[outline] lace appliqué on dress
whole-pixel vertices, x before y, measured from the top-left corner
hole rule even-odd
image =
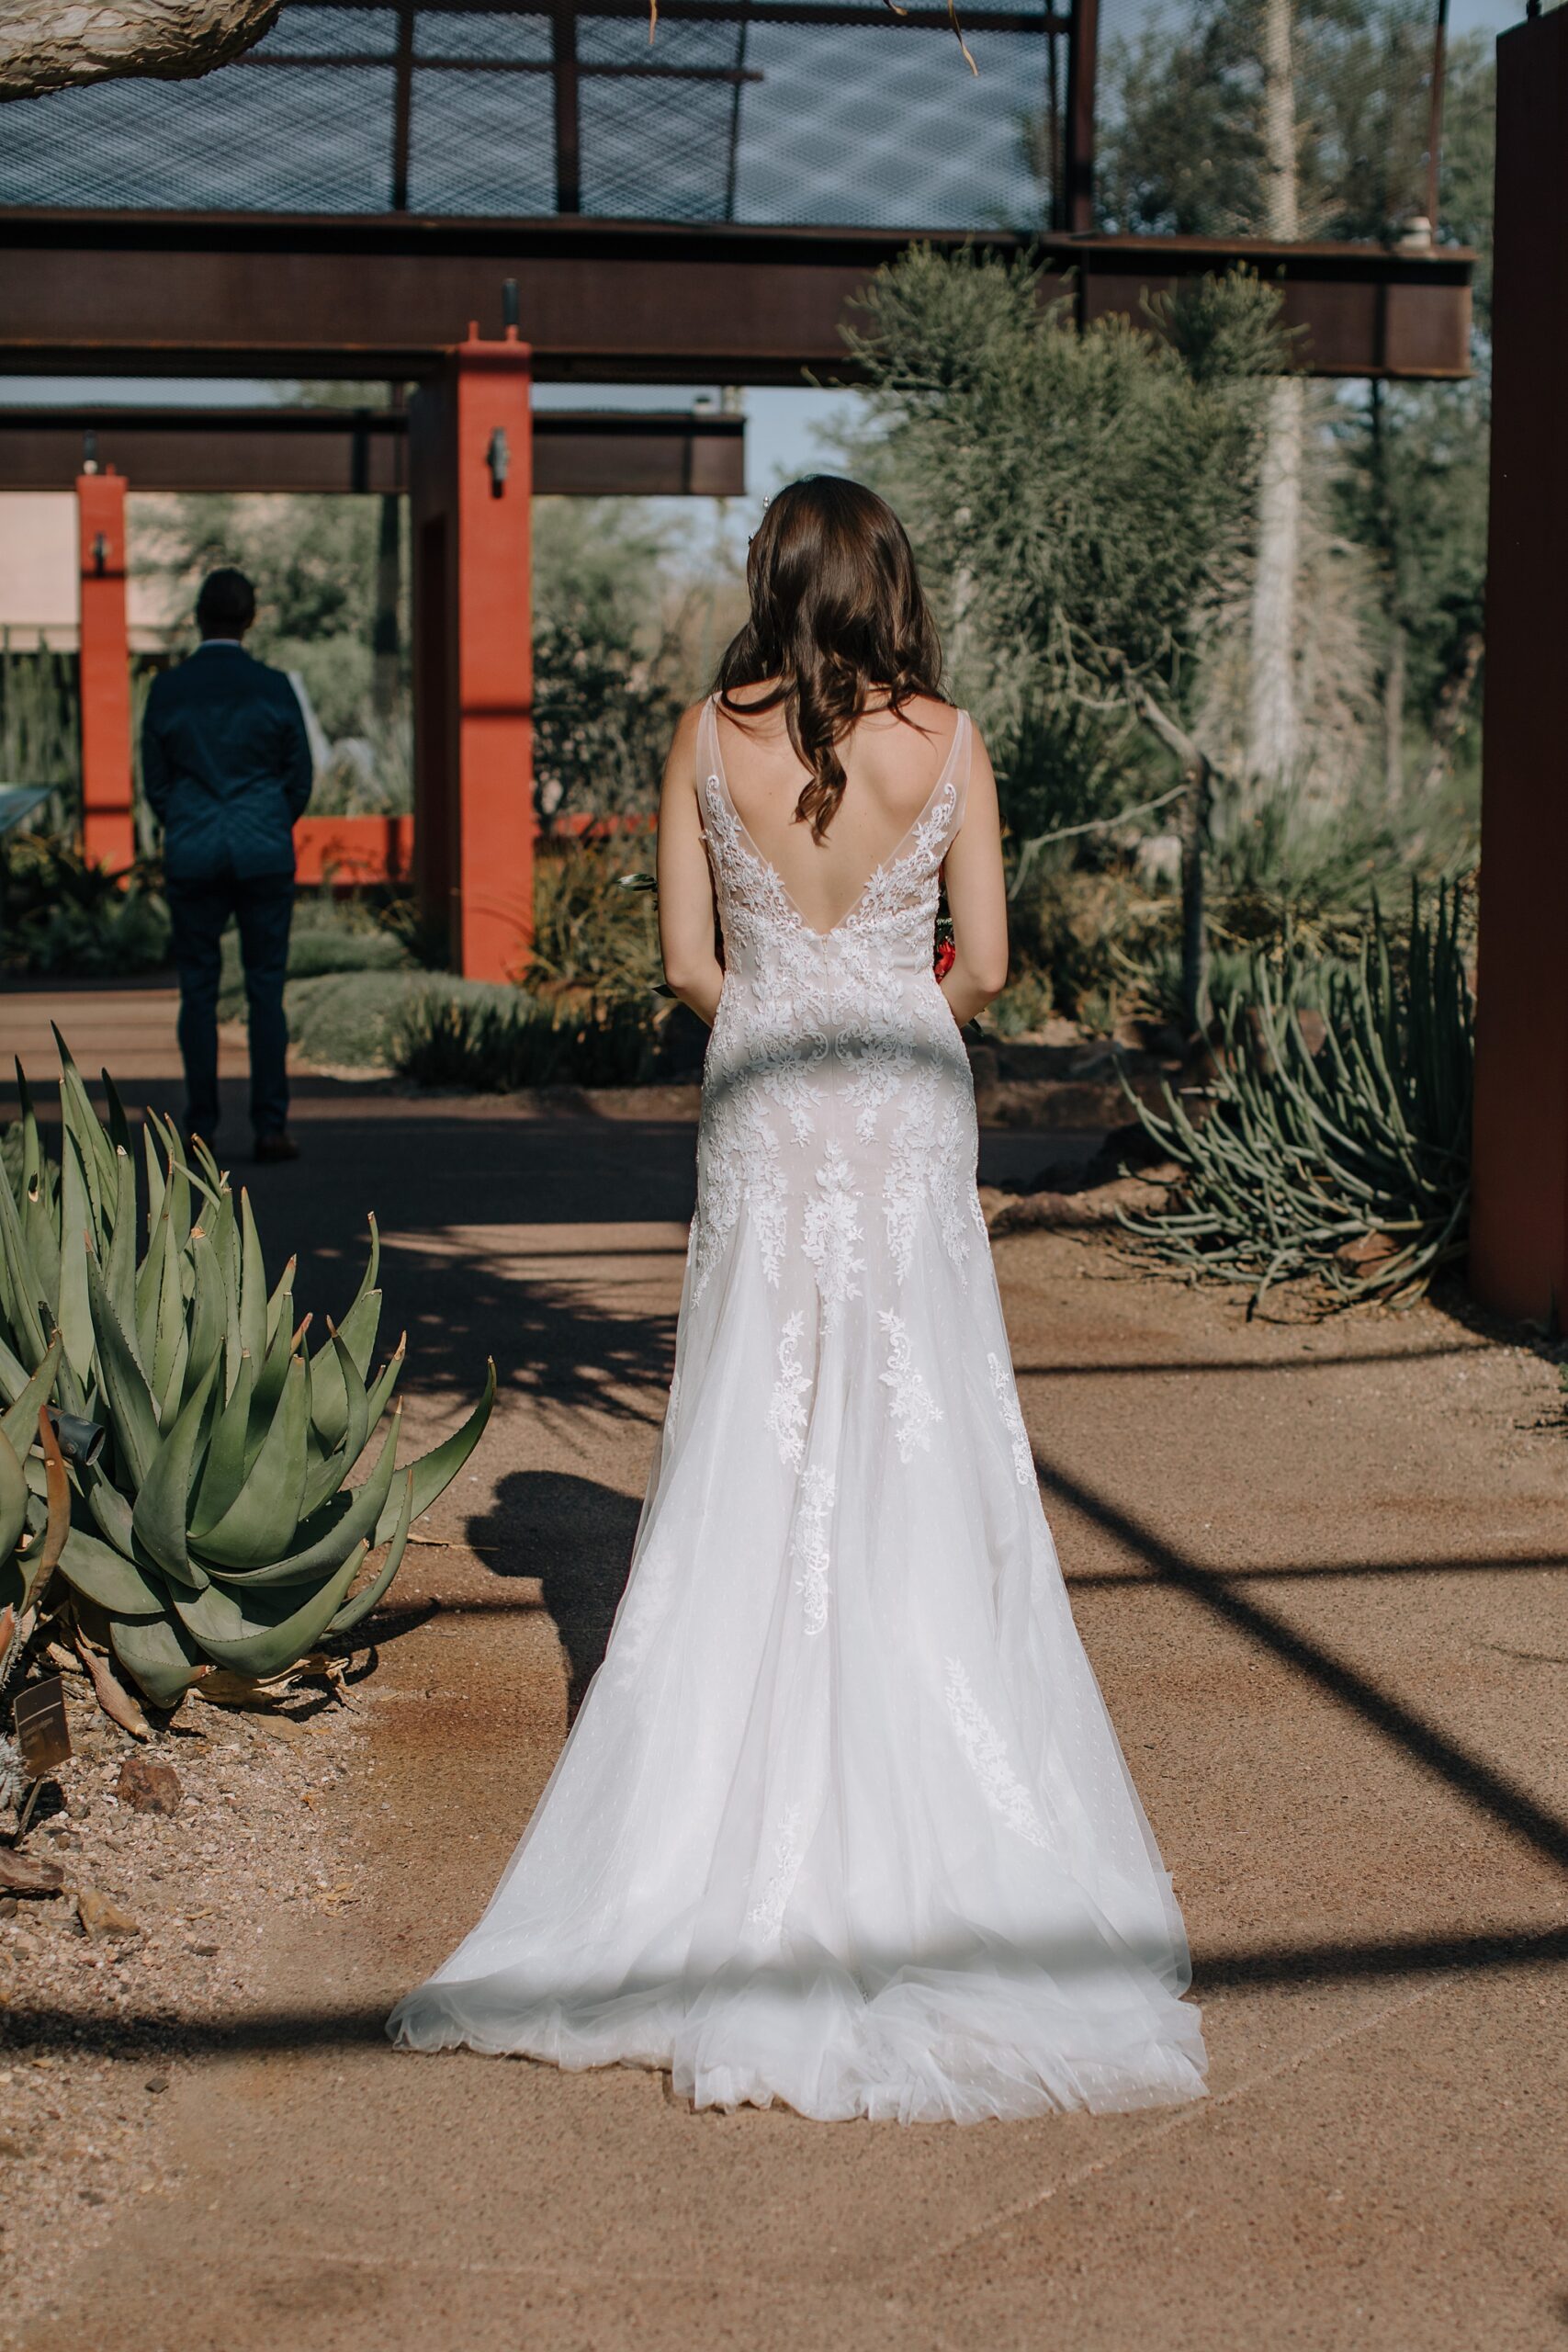
[[[881,1311],[878,1318],[888,1338],[887,1367],[879,1377],[892,1392],[891,1409],[901,1464],[909,1464],[917,1448],[930,1451],[932,1426],[944,1418],[914,1363],[912,1348],[903,1318],[891,1310]]]
[[[860,1285],[854,1278],[863,1268],[865,1260],[855,1252],[863,1237],[858,1216],[859,1196],[853,1185],[852,1170],[840,1144],[830,1142],[816,1178],[816,1188],[804,1205],[803,1251],[814,1270],[827,1320],[831,1322],[844,1301],[860,1295]]]
[[[767,1415],[767,1426],[776,1442],[781,1462],[787,1467],[798,1470],[802,1464],[808,1416],[805,1400],[811,1387],[811,1378],[801,1364],[799,1346],[804,1328],[804,1315],[798,1308],[787,1318],[782,1329],[777,1350],[778,1369]]]
[[[998,1404],[1010,1441],[1017,1480],[1022,1486],[1038,1487],[1038,1480],[1032,1448],[1010,1368],[993,1353],[988,1353],[987,1360]]]
[[[791,1555],[801,1570],[795,1587],[802,1594],[804,1631],[808,1637],[821,1634],[828,1622],[831,1558],[829,1532],[836,1491],[834,1474],[820,1464],[807,1465],[802,1476]]]
[[[748,1911],[748,1920],[771,1940],[778,1936],[804,1854],[803,1813],[800,1804],[793,1804],[786,1807],[778,1824],[770,1874],[761,1893]]]
[[[947,1660],[946,1694],[949,1715],[966,1758],[989,1804],[1012,1831],[1032,1846],[1043,1849],[1049,1841],[1036,1804],[1011,1765],[1002,1736],[980,1706],[962,1661],[952,1657]]]

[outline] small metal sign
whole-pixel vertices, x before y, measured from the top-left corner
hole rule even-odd
[[[62,1676],[56,1674],[20,1690],[14,1703],[15,1734],[24,1770],[34,1781],[72,1756],[72,1745],[65,1713]]]

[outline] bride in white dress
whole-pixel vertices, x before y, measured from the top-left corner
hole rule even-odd
[[[711,1025],[698,1144],[698,1187],[668,1408],[626,1589],[604,1658],[529,1826],[479,1926],[389,2022],[402,2047],[525,2054],[571,2069],[616,2063],[664,2068],[699,2107],[784,2101],[808,2117],[964,2120],[1181,2101],[1202,2094],[1204,2056],[1179,1911],[1075,1628],[1042,1506],[976,1187],[976,1102],[960,1031],[1006,978],[1006,916],[996,785],[968,718],[937,697],[940,656],[905,534],[886,504],[858,485],[818,477],[774,499],[750,551],[750,620],[724,657],[720,692],[681,722],[665,779],[659,838],[660,926],[671,987]],[[939,985],[932,939],[943,876],[957,952]]]

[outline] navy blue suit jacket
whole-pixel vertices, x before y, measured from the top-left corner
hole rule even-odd
[[[164,872],[171,881],[209,881],[230,875],[244,879],[294,873],[293,827],[310,801],[313,765],[300,706],[287,676],[254,660],[238,644],[207,644],[175,667],[155,677],[148,695],[142,729],[142,781],[148,801],[164,829]]]

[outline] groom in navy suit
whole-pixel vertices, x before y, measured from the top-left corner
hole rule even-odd
[[[186,1132],[211,1143],[219,1120],[217,1021],[221,936],[231,915],[237,920],[248,1002],[252,1117],[258,1161],[293,1160],[299,1153],[288,1129],[287,1031],[283,1001],[295,884],[293,828],[310,798],[312,763],[300,705],[287,677],[250,657],[242,641],[256,613],[254,591],[243,572],[221,568],[204,581],[196,607],[201,644],[187,660],[155,679],[149,694],[142,732],[142,775],[147,799],[164,827],[164,871],[181,1001],[178,1032],[186,1083]]]

